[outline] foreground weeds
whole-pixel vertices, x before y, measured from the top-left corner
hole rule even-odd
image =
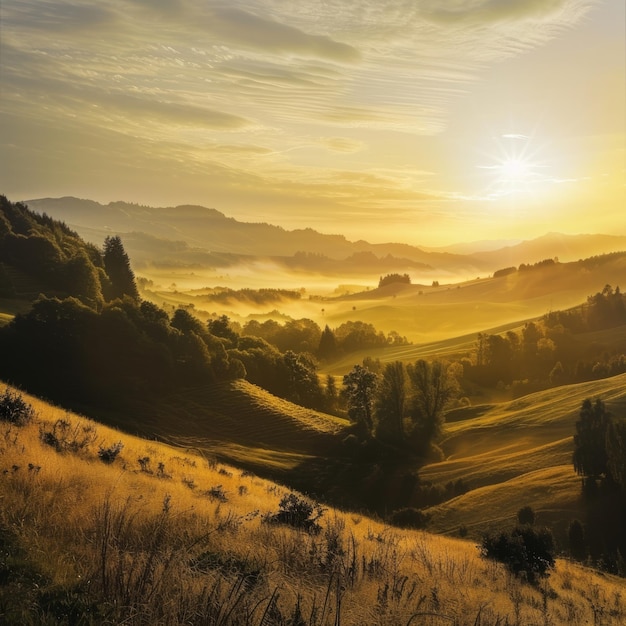
[[[254,476],[163,444],[137,439],[29,399],[34,406],[30,420],[0,423],[0,624],[82,624],[266,626],[525,626],[594,625],[615,626],[626,623],[625,583],[558,559],[551,577],[532,586],[521,582],[500,564],[480,558],[478,547],[472,543],[389,527],[374,520],[323,508],[312,500]],[[101,450],[116,450],[112,458],[102,459]]]

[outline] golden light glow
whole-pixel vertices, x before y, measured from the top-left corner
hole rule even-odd
[[[47,4],[37,0],[3,0],[0,30],[3,103],[0,119],[0,192],[15,200],[72,195],[104,202],[123,200],[156,206],[202,204],[244,221],[266,221],[289,229],[309,227],[358,239],[440,245],[470,238],[509,238],[512,219],[495,220],[498,201],[505,212],[508,195],[520,203],[542,201],[546,222],[517,219],[516,236],[539,236],[547,230],[624,232],[624,171],[626,46],[623,31],[625,2],[594,0],[488,2],[484,0],[389,2],[329,0],[316,3],[273,0],[234,0],[228,3],[67,0]],[[551,145],[550,154],[533,154],[538,145]]]

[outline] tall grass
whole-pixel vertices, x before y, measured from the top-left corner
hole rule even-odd
[[[534,587],[520,582],[498,564],[481,559],[475,544],[420,532],[395,529],[366,517],[327,508],[316,522],[320,528],[309,532],[290,523],[271,523],[289,489],[165,444],[134,438],[27,397],[36,415],[23,426],[0,421],[0,624],[97,624],[162,625],[202,624],[228,626],[341,626],[369,624],[379,626],[504,626],[601,624],[611,626],[626,623],[625,583],[565,561],[558,561],[553,576]],[[66,422],[67,445],[55,446],[45,436],[60,419]],[[104,463],[97,453],[120,442],[124,444],[113,461]]]

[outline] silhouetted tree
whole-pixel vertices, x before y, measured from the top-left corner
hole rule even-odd
[[[286,375],[284,380],[286,388],[286,398],[295,403],[312,408],[323,409],[323,392],[316,371],[316,365],[311,357],[303,353],[298,354],[289,350],[282,356],[282,361],[285,366]]]
[[[121,298],[126,295],[136,300],[140,299],[136,284],[134,274],[131,268],[129,258],[125,251],[120,236],[108,236],[104,242],[104,264],[106,273],[110,281],[106,295],[108,300],[112,300],[117,298]]]
[[[568,539],[571,555],[576,559],[581,561],[585,559],[587,554],[587,548],[584,529],[582,522],[575,518],[568,526]]]
[[[380,288],[386,285],[397,283],[404,284],[411,284],[411,280],[409,275],[405,273],[406,274],[401,275],[397,273],[394,273],[383,276],[380,277],[378,287]]]
[[[321,334],[317,353],[318,353],[320,359],[331,359],[337,355],[337,343],[335,335],[327,324]]]
[[[397,444],[403,441],[405,436],[403,424],[405,415],[407,392],[407,378],[405,368],[402,362],[396,361],[385,365],[379,385],[375,403],[375,412],[377,424],[377,437]]]
[[[219,337],[227,340],[232,345],[236,345],[238,338],[238,334],[230,327],[230,320],[227,315],[221,315],[220,317],[208,321],[207,326],[210,333],[216,337]]]
[[[420,451],[424,452],[433,440],[439,436],[442,428],[444,411],[448,404],[458,394],[458,385],[456,380],[449,375],[447,365],[441,361],[428,362],[424,360],[418,360],[416,363],[407,367],[408,374],[411,384],[412,395],[410,401],[409,415],[413,423],[413,438]]]
[[[535,521],[535,512],[532,507],[527,505],[518,510],[517,516],[518,522],[523,525],[527,524],[529,525],[533,525]]]
[[[339,396],[336,384],[335,377],[330,374],[328,374],[326,378],[325,392],[326,400],[327,410],[331,412],[335,411],[337,408]]]
[[[548,575],[548,570],[554,567],[554,540],[551,532],[548,528],[538,529],[528,525],[515,527],[511,532],[502,532],[497,535],[488,535],[483,538],[481,549],[483,556],[501,562],[515,575],[523,575],[529,583],[535,583],[538,577],[544,577]]]
[[[580,413],[580,419],[575,423],[576,431],[574,438],[574,447],[573,462],[575,470],[578,474],[595,482],[599,478],[606,477],[608,472],[606,447],[607,433],[611,419],[604,403],[599,398],[592,404],[592,400],[588,398],[583,401]]]
[[[611,478],[621,490],[622,497],[626,497],[626,421],[623,419],[619,420],[614,420],[608,425],[606,437],[607,471]]]
[[[343,377],[344,393],[346,395],[348,406],[348,414],[351,420],[360,425],[364,436],[370,437],[373,432],[373,404],[375,396],[375,391],[378,379],[377,375],[365,368],[359,365],[355,365],[351,371]]]

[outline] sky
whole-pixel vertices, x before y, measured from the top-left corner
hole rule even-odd
[[[2,0],[0,7],[0,191],[12,201],[70,195],[105,202],[123,200],[153,206],[196,204],[211,207],[237,219],[346,235],[349,239],[440,246],[463,241],[530,238],[549,232],[626,234],[626,2],[619,0],[257,0]]]

